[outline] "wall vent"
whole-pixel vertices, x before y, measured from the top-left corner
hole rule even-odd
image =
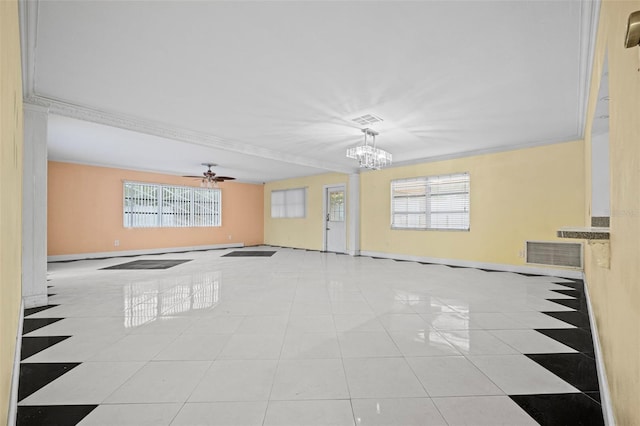
[[[583,264],[582,247],[582,243],[550,242],[526,241],[526,263],[569,267],[576,268],[582,268]]]

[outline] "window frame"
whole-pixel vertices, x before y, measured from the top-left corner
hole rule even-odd
[[[471,217],[470,213],[471,195],[470,172],[457,172],[455,173],[413,177],[409,178],[395,179],[391,180],[390,189],[390,226],[392,230],[408,230],[431,231],[440,231],[469,232]],[[429,189],[430,185],[429,181],[438,179],[462,177],[466,177],[467,192],[457,192],[457,194],[467,194],[466,210],[460,211],[451,211],[446,213],[467,213],[467,228],[453,228],[431,227],[433,211],[431,209],[431,197],[441,195],[452,195],[450,194],[440,194],[432,195]],[[425,210],[416,212],[407,211],[397,212],[395,209],[395,199],[400,197],[394,197],[395,188],[394,184],[398,182],[408,182],[411,181],[424,181],[424,194],[418,197],[425,197]],[[399,226],[394,223],[395,216],[401,214],[407,215],[412,214],[423,215],[425,226]]]
[[[203,188],[191,186],[167,184],[151,182],[129,181],[123,181],[122,201],[123,227],[127,229],[172,228],[213,228],[222,226],[222,191],[218,188]],[[134,223],[133,216],[136,212],[127,210],[127,189],[129,185],[143,185],[150,188],[155,188],[155,201],[152,197],[148,198],[151,207],[155,207],[155,212],[148,212],[154,216],[155,223],[151,225],[142,225]],[[182,198],[188,193],[188,200],[182,200],[183,207],[188,206],[189,213],[177,215],[175,211],[169,212],[167,208],[172,209],[172,206],[167,206],[167,193],[176,194],[176,189]],[[202,213],[202,204],[211,204],[211,210]],[[176,225],[179,221],[187,218],[186,224]],[[203,193],[210,194],[209,199],[204,201]],[[165,215],[168,220],[162,220]],[[167,218],[172,218],[171,222]]]
[[[298,187],[294,188],[278,189],[271,190],[270,195],[270,207],[271,211],[270,215],[271,219],[303,219],[307,217],[307,203],[308,199],[307,194],[307,187]],[[293,209],[294,205],[288,204],[287,201],[287,194],[291,194],[298,191],[302,191],[303,196],[302,209],[302,215],[293,215],[288,209]],[[273,198],[274,193],[282,193],[284,197],[284,201],[282,205],[284,212],[282,216],[274,216],[274,211]]]

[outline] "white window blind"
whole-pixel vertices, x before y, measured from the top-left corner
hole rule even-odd
[[[438,229],[469,230],[469,173],[460,173],[459,174],[445,175],[396,180],[391,182],[392,202],[392,228],[407,229]]]
[[[192,227],[221,226],[221,191],[217,189],[209,189],[179,186],[131,182],[124,182],[123,222],[125,227],[135,228],[154,227]]]
[[[275,190],[271,192],[271,218],[302,218],[306,216],[306,188],[293,188],[295,189],[279,190]]]

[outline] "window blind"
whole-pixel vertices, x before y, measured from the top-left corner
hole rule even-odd
[[[221,191],[217,189],[212,189],[156,184],[130,182],[124,182],[123,222],[125,227],[133,228],[156,227],[192,227],[221,226]]]
[[[306,188],[293,188],[295,189],[279,190],[275,190],[271,192],[271,218],[301,218],[306,216]]]
[[[392,199],[392,228],[409,229],[446,229],[469,230],[469,173],[464,173],[457,174],[423,177],[391,181]]]

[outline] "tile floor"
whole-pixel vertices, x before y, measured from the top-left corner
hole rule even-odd
[[[132,261],[128,257],[49,264],[50,307],[25,311],[18,413],[18,425],[381,425],[600,425],[604,423],[582,282],[551,277],[523,275],[282,248],[258,247],[239,250],[221,250],[142,256],[154,269],[107,269]],[[226,255],[234,251],[261,251],[261,256]]]

